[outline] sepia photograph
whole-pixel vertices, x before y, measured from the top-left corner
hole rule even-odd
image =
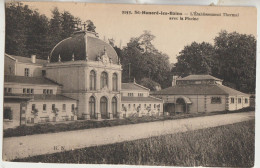
[[[131,4],[117,4],[70,2],[18,2],[5,2],[5,26],[3,82],[3,131],[2,158],[3,162],[75,164],[156,166],[202,167],[255,167],[255,116],[257,12],[256,7],[194,6]]]

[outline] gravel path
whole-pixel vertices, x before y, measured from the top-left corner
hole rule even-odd
[[[116,143],[117,142],[128,141],[155,136],[170,134],[187,131],[219,126],[224,125],[250,120],[255,118],[255,112],[247,112],[245,113],[238,113],[209,116],[174,120],[162,121],[129,125],[110,127],[91,129],[64,132],[56,133],[42,134],[18,137],[3,138],[3,160],[12,160],[16,158],[21,158],[38,155],[55,153],[67,150],[77,149],[92,146]]]

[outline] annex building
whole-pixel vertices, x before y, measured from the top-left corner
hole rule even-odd
[[[173,76],[172,87],[167,88],[153,93],[153,95],[164,100],[164,112],[173,113],[180,113],[184,112],[188,113],[205,112],[223,111],[227,110],[231,111],[240,109],[245,107],[249,107],[249,99],[250,95],[241,92],[223,85],[222,84],[222,80],[217,78],[210,75],[190,75],[183,78],[178,78],[177,76]]]
[[[150,95],[150,90],[138,84],[134,81],[133,83],[121,83],[122,67],[117,54],[111,45],[99,39],[96,33],[85,31],[78,31],[68,38],[63,40],[56,45],[51,52],[47,60],[37,59],[34,54],[30,58],[5,54],[4,81],[4,128],[15,127],[21,125],[28,125],[38,123],[46,122],[67,121],[80,119],[93,120],[122,118],[134,115],[142,116],[143,115],[159,115],[163,113],[163,100]]]

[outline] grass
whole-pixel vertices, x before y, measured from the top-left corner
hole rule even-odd
[[[255,120],[251,120],[244,122],[200,130],[162,136],[126,142],[119,143],[108,145],[92,147],[58,153],[31,157],[23,159],[12,160],[18,162],[34,162],[57,163],[76,163],[99,164],[116,164],[139,165],[181,166],[199,166],[246,167],[254,167],[254,149],[255,127]]]
[[[135,117],[131,117],[123,119],[107,120],[98,121],[90,120],[84,120],[66,123],[59,123],[55,124],[49,123],[41,124],[37,124],[33,126],[29,126],[23,125],[15,128],[11,128],[4,130],[3,134],[4,138],[8,137],[23,136],[37,134],[49,133],[60,132],[86,129],[95,128],[108,127],[122,125],[134,124],[141,123],[158,121],[169,120],[198,117],[203,116],[208,116],[212,115],[242,112],[250,111],[254,111],[254,108],[244,108],[246,109],[242,109],[235,111],[229,112],[231,111],[224,111],[208,113],[195,113],[181,114],[170,116],[151,116]]]

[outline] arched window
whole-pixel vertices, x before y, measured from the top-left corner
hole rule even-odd
[[[94,70],[93,69],[90,73],[90,90],[96,90],[96,74]]]
[[[118,89],[118,77],[116,73],[114,73],[112,79],[113,83],[112,81],[113,85],[112,91],[113,89],[113,91],[117,91]]]
[[[102,72],[101,75],[101,84],[100,85],[101,89],[105,87],[108,87],[108,74],[106,72]]]
[[[101,118],[106,119],[108,118],[108,103],[106,102],[108,102],[106,97],[102,96],[104,97],[101,97],[100,102],[100,106]]]
[[[95,99],[92,95],[89,100],[89,108],[90,118],[94,119],[95,117],[96,119],[96,114],[95,103]]]
[[[113,97],[112,100],[112,113],[114,118],[118,117],[117,116],[117,101],[116,97]]]

